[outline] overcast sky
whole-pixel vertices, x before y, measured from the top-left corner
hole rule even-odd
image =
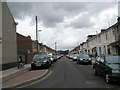
[[[39,37],[39,42],[47,45],[54,49],[55,45],[55,42],[57,42],[57,49],[61,50],[72,49],[78,45],[78,43],[81,43],[86,40],[88,34],[89,35],[99,33],[101,29],[105,29],[114,24],[117,22],[118,10],[118,3],[116,2],[9,2],[8,5],[16,22],[18,22],[17,31],[19,33],[25,36],[26,36],[30,35],[34,41],[35,39],[35,33],[36,29],[35,24],[35,17],[37,14],[38,18],[38,30],[42,30],[42,31],[38,33]]]

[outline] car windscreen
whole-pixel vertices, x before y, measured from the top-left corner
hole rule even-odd
[[[72,55],[75,57],[76,57],[79,55],[77,54]]]
[[[115,63],[113,64],[117,63],[115,64],[120,64],[120,56],[106,56],[106,62],[109,63]]]
[[[34,60],[39,60],[37,59],[41,60],[46,58],[48,56],[45,54],[38,54],[34,56],[33,59]]]
[[[82,54],[78,56],[81,58],[82,58],[86,59],[91,58],[87,55]]]

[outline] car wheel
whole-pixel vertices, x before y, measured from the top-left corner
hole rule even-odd
[[[34,70],[35,68],[36,67],[31,67],[31,70]]]
[[[110,78],[109,74],[106,74],[105,77],[105,81],[108,83],[110,83]]]
[[[98,74],[95,68],[93,68],[94,75],[98,75]]]
[[[92,62],[89,62],[90,65],[92,65]]]
[[[78,60],[77,59],[77,64],[79,64]]]
[[[50,66],[48,63],[46,67],[48,69]]]

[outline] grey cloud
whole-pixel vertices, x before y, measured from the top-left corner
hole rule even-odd
[[[25,3],[11,2],[9,2],[8,5],[9,6],[12,13],[14,17],[15,18],[20,19],[24,19],[26,17],[24,16],[30,15],[32,7],[32,4],[30,3],[28,4],[27,2]]]
[[[94,14],[99,13],[104,10],[114,7],[117,3],[115,2],[93,2],[95,3],[89,2],[87,6],[87,8],[91,14]]]
[[[68,46],[63,45],[59,45],[58,43],[58,48],[61,48],[59,49],[64,50],[69,49],[69,50],[74,48],[75,46],[75,44],[67,45]]]
[[[87,16],[89,15],[85,15],[81,17],[75,21],[70,23],[71,24],[67,25],[68,27],[81,28],[87,28],[91,27],[96,23],[94,23],[90,21],[90,17]]]
[[[11,2],[11,3],[9,2],[8,4],[11,10],[13,15],[15,18],[24,19],[26,15],[27,16],[33,17],[32,18],[32,23],[35,23],[35,15],[38,15],[38,21],[44,23],[42,24],[46,27],[54,27],[55,25],[64,21],[64,17],[76,16],[78,14],[86,11],[88,12],[90,16],[99,14],[101,11],[109,8],[114,6],[116,4],[114,3],[91,3],[87,2],[89,3],[84,2],[86,3],[80,2],[81,3],[77,2],[68,2],[70,3],[66,2],[67,3],[63,2],[61,3],[57,2],[55,3],[49,2],[50,3],[40,2]],[[73,22],[75,23],[71,26],[77,27],[76,28],[88,26],[91,26],[90,22],[89,24],[88,22],[85,26],[84,22],[82,23]]]

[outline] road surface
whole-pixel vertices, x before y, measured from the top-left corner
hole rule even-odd
[[[92,65],[79,65],[75,62],[74,62],[66,57],[64,57],[60,59],[56,62],[50,67],[50,71],[49,75],[48,75],[44,78],[43,79],[32,82],[32,81],[27,85],[22,85],[22,87],[20,86],[19,88],[120,88],[120,86],[117,84],[110,84],[106,83],[103,77],[99,76],[95,76],[93,73]]]

